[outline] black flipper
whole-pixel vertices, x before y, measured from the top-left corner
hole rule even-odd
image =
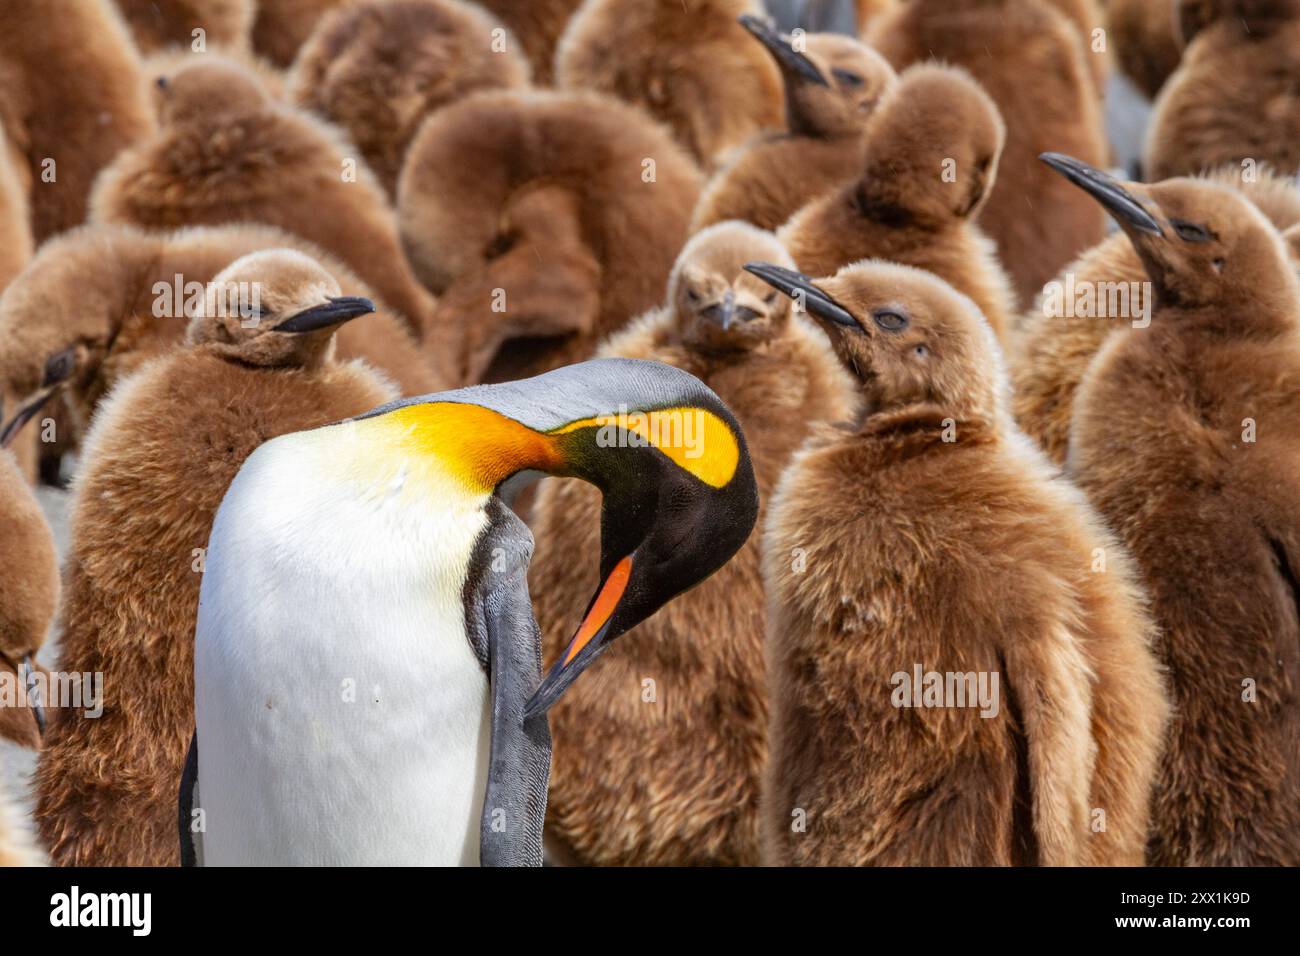
[[[527,588],[527,571],[533,548],[532,536],[525,525],[496,498],[488,507],[490,526],[477,543],[466,586],[466,622],[472,646],[489,674],[492,699],[492,724],[489,773],[480,828],[480,863],[485,866],[540,866],[542,862],[542,838],[551,756],[551,741],[546,714],[525,721],[523,708],[541,681],[541,640]]]
[[[194,798],[198,777],[198,754],[197,731],[195,731],[191,739],[181,776],[178,797],[178,832],[180,852],[180,866],[185,867],[198,867],[198,858],[192,826],[192,817],[194,805]]]

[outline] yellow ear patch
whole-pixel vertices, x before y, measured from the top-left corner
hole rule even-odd
[[[565,471],[563,456],[554,440],[490,409],[472,404],[434,402],[404,406],[381,418],[397,431],[395,443],[417,453],[433,457],[456,479],[476,491],[489,495],[507,476],[524,469],[535,469],[554,473]]]
[[[606,447],[626,447],[629,443],[625,435],[620,439],[619,431],[637,435],[645,444],[657,448],[676,465],[707,484],[717,488],[726,486],[735,474],[740,455],[738,443],[727,423],[708,410],[694,407],[676,407],[646,412],[623,412],[576,421],[547,434],[562,435],[587,427],[596,427],[606,431],[604,440],[598,435],[597,444]]]

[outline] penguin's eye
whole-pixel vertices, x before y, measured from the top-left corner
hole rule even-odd
[[[910,320],[902,312],[889,309],[883,309],[873,312],[872,316],[876,325],[885,331],[896,332],[900,331],[908,326]]]
[[[863,77],[850,71],[839,68],[832,68],[832,74],[837,81],[842,85],[852,88],[860,87],[864,82]]]
[[[42,387],[48,387],[64,381],[71,376],[75,366],[75,348],[68,348],[49,358],[44,367]]]
[[[778,293],[774,291],[764,297],[764,303],[768,305],[772,304],[776,301]]]
[[[701,298],[700,294],[695,290],[688,287],[687,290],[687,297],[689,302],[693,304],[700,302]]]
[[[1178,236],[1186,242],[1201,243],[1209,241],[1211,237],[1209,230],[1200,225],[1186,221],[1174,219],[1170,221]]]

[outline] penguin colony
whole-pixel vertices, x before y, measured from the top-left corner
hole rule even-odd
[[[1300,865],[1300,117],[1298,0],[859,0],[854,34],[817,32],[822,14],[782,33],[760,0],[79,0],[55,19],[0,0],[0,737],[37,752],[31,810],[0,804],[0,865],[393,864],[579,865]],[[1104,111],[1117,76],[1153,102],[1140,169],[1112,174]],[[72,673],[103,675],[102,715],[11,692]],[[32,487],[69,481],[70,541],[57,543]]]

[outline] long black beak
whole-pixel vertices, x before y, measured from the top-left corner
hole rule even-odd
[[[1040,153],[1040,160],[1096,199],[1121,226],[1157,236],[1164,236],[1163,230],[1159,222],[1118,180],[1106,173],[1070,156],[1053,152]]]
[[[768,263],[751,262],[744,266],[745,270],[758,277],[789,297],[811,314],[833,323],[860,331],[862,327],[850,313],[814,284],[811,278],[796,271]]]
[[[20,406],[14,415],[0,430],[0,448],[6,448],[10,446],[25,424],[38,414],[41,410],[57,393],[64,383],[61,382],[43,389]]]
[[[728,290],[721,301],[710,306],[701,313],[705,317],[720,326],[723,331],[728,331],[736,319],[736,304],[734,291]]]
[[[45,734],[47,722],[43,703],[34,695],[36,670],[31,655],[24,655],[21,663],[23,670],[22,678],[27,692],[27,699],[33,710],[38,729],[41,735]]]
[[[824,86],[830,85],[816,65],[804,54],[794,49],[792,43],[776,31],[763,19],[746,13],[738,18],[741,25],[765,46],[773,56],[784,73],[804,81]]]
[[[558,662],[546,676],[524,707],[524,718],[528,719],[546,712],[604,649],[609,643],[609,622],[607,621],[587,644],[571,660]]]
[[[375,312],[375,304],[370,299],[363,297],[332,297],[324,304],[295,314],[277,325],[274,330],[278,332],[299,333],[306,333],[335,326],[360,316]]]

